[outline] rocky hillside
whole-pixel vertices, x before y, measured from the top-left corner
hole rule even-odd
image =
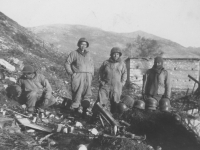
[[[26,28],[21,26],[16,22],[0,12],[0,52],[3,53],[7,53],[8,55],[11,53],[20,57],[20,54],[24,56],[20,58],[23,59],[27,57],[29,57],[29,61],[32,58],[37,59],[35,60],[39,59],[42,60],[38,62],[45,62],[45,58],[47,61],[45,66],[50,66],[54,64],[61,64],[63,65],[62,59],[60,59],[65,57],[62,52],[58,52],[52,45],[53,44],[49,44],[47,40],[45,41],[32,32]],[[36,63],[35,66],[40,67],[38,66],[37,61],[32,62]]]
[[[119,46],[123,48],[125,48],[127,43],[131,42],[132,41],[139,35],[139,36],[151,39],[157,40],[159,44],[161,47],[161,49],[164,53],[164,57],[172,58],[200,58],[200,54],[196,52],[199,50],[196,48],[188,48],[184,47],[177,43],[171,41],[142,31],[138,31],[130,33],[117,33],[104,31],[100,29],[85,26],[77,25],[62,25],[58,24],[56,25],[42,26],[36,27],[29,29],[32,31],[44,40],[50,43],[59,51],[61,51],[67,53],[77,48],[76,44],[78,40],[81,37],[87,37],[90,43],[90,47],[89,50],[91,51],[97,62],[97,63],[101,63],[103,60],[109,56],[110,49],[114,46]],[[189,50],[192,49],[191,51]]]
[[[63,66],[65,54],[64,56],[62,53],[56,51],[51,45],[46,42],[45,42],[36,35],[27,29],[21,26],[16,22],[9,18],[7,16],[0,12],[0,59],[3,59],[11,63],[10,60],[14,58],[15,59],[22,61],[24,65],[28,64],[34,66],[38,71],[42,71],[49,80],[51,83],[55,90],[57,86],[58,88],[62,88],[62,87],[61,83],[64,81],[59,81],[61,77],[66,79],[66,76],[65,71]],[[18,71],[22,68],[18,68],[20,69],[15,71]],[[19,74],[17,75],[20,75],[20,71]]]

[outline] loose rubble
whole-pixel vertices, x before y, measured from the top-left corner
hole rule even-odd
[[[125,112],[121,115],[111,114],[100,105],[98,105],[100,115],[95,123],[91,123],[90,120],[92,114],[91,109],[94,103],[94,100],[91,101],[91,106],[87,112],[87,116],[84,120],[79,116],[75,117],[71,115],[69,108],[71,101],[69,94],[67,98],[63,93],[62,89],[57,89],[53,93],[57,100],[56,105],[46,110],[38,109],[32,116],[26,115],[26,105],[20,105],[15,102],[15,94],[10,87],[14,86],[16,80],[16,76],[5,76],[6,81],[4,88],[0,93],[1,97],[0,108],[0,149],[65,149],[72,150],[76,149],[83,150],[100,150],[104,149],[109,150],[113,149],[120,150],[128,149],[133,150],[155,150],[168,149],[172,150],[183,149],[192,149],[196,150],[200,148],[199,141],[200,134],[199,119],[199,110],[197,102],[198,96],[192,95],[192,99],[188,94],[185,98],[185,93],[173,93],[173,97],[172,104],[174,108],[172,112],[168,113],[158,111],[152,112],[147,112],[144,110],[132,109]],[[133,86],[123,90],[123,94],[132,96],[136,100],[141,98],[140,91]],[[184,100],[186,99],[194,101],[194,107],[182,105]],[[20,65],[13,66],[18,70],[24,64],[20,62]],[[14,65],[19,61],[14,60]]]

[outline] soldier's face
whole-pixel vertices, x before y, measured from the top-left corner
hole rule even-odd
[[[156,62],[156,67],[158,67],[162,66],[162,62]]]
[[[85,42],[81,42],[79,46],[79,47],[82,51],[86,49],[87,47],[87,43]]]
[[[116,53],[112,54],[112,59],[116,61],[117,60],[119,59],[120,55],[119,53]]]
[[[32,79],[34,77],[34,73],[25,73],[23,74],[25,78],[30,79]]]

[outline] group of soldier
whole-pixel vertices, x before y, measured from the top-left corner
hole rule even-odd
[[[93,107],[93,112],[95,115],[96,106],[95,108],[97,102],[107,109],[112,113],[118,112],[123,104],[130,108],[132,108],[134,104],[135,108],[145,109],[145,103],[148,110],[154,110],[158,107],[159,103],[161,104],[160,109],[168,111],[170,108],[170,101],[171,90],[170,75],[167,70],[164,69],[163,64],[163,58],[159,56],[154,59],[154,64],[152,68],[148,70],[144,76],[142,92],[143,94],[143,100],[134,101],[131,97],[127,97],[121,100],[122,93],[122,89],[126,82],[127,78],[127,70],[126,65],[122,59],[121,60],[122,52],[119,47],[113,47],[110,52],[110,58],[102,63],[101,67],[99,69],[99,85],[98,96],[96,101]],[[78,48],[77,50],[73,51],[67,56],[66,61],[64,66],[71,79],[72,103],[71,102],[70,110],[75,114],[79,114],[79,108],[82,107],[82,117],[85,117],[87,114],[87,110],[90,106],[90,103],[92,94],[91,87],[92,79],[94,75],[94,62],[89,51],[86,50],[89,46],[89,43],[86,38],[80,38],[77,44]],[[52,89],[48,81],[44,75],[40,74],[31,66],[28,65],[23,68],[22,72],[22,76],[18,79],[17,84],[18,98],[20,103],[25,104],[29,113],[34,113],[36,106],[44,109],[54,104],[56,101],[52,94]],[[129,106],[127,105],[132,104]]]

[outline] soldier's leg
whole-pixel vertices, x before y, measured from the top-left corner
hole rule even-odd
[[[110,99],[111,106],[111,110],[110,108],[111,113],[116,113],[117,111],[117,105],[120,101],[120,95],[121,97],[120,93],[114,92],[112,92]]]
[[[45,99],[45,93],[43,93],[43,95],[38,97],[39,100],[36,102],[36,107],[39,107],[43,109],[49,108],[48,107],[53,105],[54,103],[55,105],[56,100],[54,96],[52,95],[49,99]]]
[[[92,118],[92,122],[96,120],[97,117],[99,112],[98,111],[98,107],[96,106],[98,102],[103,106],[107,108],[109,111],[110,109],[109,94],[109,90],[110,90],[108,86],[106,85],[105,85],[101,87],[100,88],[98,92],[98,96],[97,100],[94,105],[92,109],[92,114],[93,112]]]
[[[87,110],[90,106],[90,100],[92,95],[91,86],[92,79],[92,75],[91,73],[87,73],[83,75],[85,79],[84,82],[84,87],[82,97],[81,105],[83,108],[83,110],[82,117],[85,118]]]
[[[73,109],[78,109],[80,105],[81,100],[84,87],[84,81],[83,74],[79,73],[75,73],[77,74],[73,75],[72,80],[72,102],[73,100],[71,107]]]
[[[26,96],[26,100],[27,110],[30,112],[34,112],[36,101],[37,103],[38,95],[36,91],[30,91],[32,92],[27,92],[25,96]]]

